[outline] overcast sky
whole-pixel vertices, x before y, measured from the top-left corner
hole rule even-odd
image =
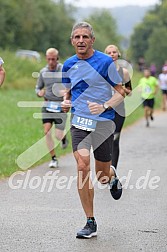
[[[97,7],[110,8],[119,6],[132,5],[138,5],[142,6],[153,5],[159,3],[159,0],[66,0],[67,3],[72,3],[74,5],[86,7],[94,6]]]

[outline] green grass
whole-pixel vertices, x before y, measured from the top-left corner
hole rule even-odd
[[[37,112],[39,113],[41,109],[39,108],[22,108],[17,106],[18,101],[43,101],[37,97],[34,90],[35,89],[36,81],[32,76],[32,72],[39,72],[42,67],[46,64],[44,57],[42,57],[41,63],[25,59],[20,59],[15,57],[15,53],[7,51],[0,51],[0,56],[4,59],[5,63],[4,65],[6,72],[6,78],[4,83],[0,90],[1,123],[0,126],[0,153],[1,157],[0,162],[0,177],[6,176],[10,176],[14,172],[21,169],[16,162],[19,155],[20,155],[30,147],[39,141],[44,136],[42,123],[40,119],[33,119],[33,113]],[[69,144],[68,148],[62,151],[59,145],[56,149],[56,153],[58,157],[67,153],[71,152],[71,144]],[[34,166],[50,160],[50,156],[51,155],[47,154],[34,164]],[[69,132],[67,136],[70,142],[71,141]],[[35,151],[40,153],[40,148]],[[29,159],[33,158],[30,155]],[[44,146],[46,146],[44,141]],[[54,135],[54,129],[53,132]]]
[[[1,113],[0,136],[0,151],[1,155],[0,166],[0,177],[4,176],[8,176],[15,171],[20,169],[16,163],[17,157],[34,144],[40,140],[43,136],[43,128],[41,120],[33,118],[33,113],[40,112],[40,108],[21,108],[16,105],[20,101],[32,101],[39,100],[36,96],[33,89],[19,90],[11,89],[9,90],[2,90],[0,93],[0,103],[2,114]],[[58,157],[63,154],[67,153],[71,151],[70,143],[67,149],[63,150],[58,146],[56,153]],[[50,160],[50,155],[48,154],[36,163],[33,165],[37,165],[49,160]],[[36,153],[40,152],[40,148],[36,147]],[[70,142],[70,137],[68,132],[68,138]],[[28,158],[30,159],[33,157],[29,156]],[[43,146],[40,147],[43,148]]]
[[[40,63],[37,62],[32,60],[25,59],[21,59],[15,56],[15,52],[10,52],[6,50],[7,51],[0,51],[0,55],[3,59],[5,63],[4,65],[6,72],[6,76],[5,83],[3,87],[3,89],[9,89],[13,88],[17,89],[21,89],[21,90],[34,87],[35,79],[32,78],[32,73],[35,72],[39,72],[42,67],[45,66],[46,63],[43,55],[42,54],[42,59]]]
[[[38,142],[44,136],[42,123],[40,119],[33,119],[33,113],[40,112],[40,108],[22,108],[17,106],[18,101],[42,101],[35,95],[34,88],[37,80],[32,78],[32,72],[37,72],[45,65],[45,61],[43,58],[41,64],[27,60],[22,60],[15,57],[14,53],[4,51],[0,53],[5,62],[5,67],[7,75],[5,82],[0,91],[1,122],[0,127],[0,177],[10,176],[14,172],[21,169],[16,162],[19,155],[20,155],[30,147]],[[143,108],[140,106],[129,116],[126,119],[124,127],[130,125],[143,116]],[[68,131],[68,138],[70,143],[67,149],[61,150],[60,145],[56,149],[56,153],[58,157],[67,153],[71,152],[71,139]],[[36,147],[35,151],[26,156],[29,160],[33,159],[33,155],[40,152],[46,145],[44,141],[41,146]],[[35,166],[50,160],[50,155],[46,154],[40,158],[41,159],[32,165]],[[142,74],[135,72],[132,83],[134,88]],[[160,108],[160,93],[156,100],[156,108]]]

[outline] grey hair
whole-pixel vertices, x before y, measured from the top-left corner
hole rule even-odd
[[[79,28],[84,28],[88,29],[91,33],[91,37],[93,38],[94,36],[95,38],[93,28],[92,27],[89,23],[85,22],[80,22],[78,23],[77,23],[73,26],[71,34],[71,38],[72,38],[75,30]]]
[[[56,48],[49,48],[48,50],[47,48],[46,55],[49,55],[47,54],[52,53],[58,56],[59,52]]]

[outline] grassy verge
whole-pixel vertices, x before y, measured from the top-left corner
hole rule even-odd
[[[32,76],[32,72],[39,72],[42,67],[45,66],[46,62],[43,55],[42,60],[39,64],[38,62],[26,59],[21,59],[16,57],[14,52],[4,51],[0,51],[0,56],[4,59],[5,63],[4,65],[6,72],[6,77],[5,82],[0,90],[1,123],[0,126],[0,151],[1,155],[0,164],[0,177],[9,176],[14,172],[21,169],[16,162],[19,155],[20,155],[30,147],[35,144],[41,139],[43,138],[43,127],[40,119],[37,120],[33,118],[33,113],[38,113],[42,110],[39,108],[21,108],[16,105],[20,101],[42,101],[35,95],[34,89],[36,84],[36,80]],[[56,151],[57,156],[63,155],[71,151],[71,144],[69,144],[68,148],[62,151],[59,145],[57,148]],[[38,165],[49,160],[51,156],[48,154],[44,156],[37,162],[33,165]],[[67,134],[69,141],[71,141],[69,133]],[[36,152],[40,152],[40,149],[37,149]],[[31,159],[31,155],[29,158]],[[54,135],[54,129],[53,132]]]
[[[33,119],[33,113],[40,112],[40,108],[21,108],[16,105],[20,101],[29,101],[40,100],[36,96],[33,89],[21,90],[9,89],[11,90],[4,90],[0,92],[0,103],[2,114],[1,113],[0,136],[1,139],[0,144],[0,151],[1,155],[0,166],[0,177],[4,176],[8,176],[20,168],[18,166],[16,163],[17,157],[37,142],[43,137],[43,129],[42,124],[40,119]],[[59,145],[56,152],[58,156],[67,153],[71,151],[70,144],[68,148],[62,151]],[[46,155],[34,165],[37,165],[49,160],[50,158],[49,154]],[[36,152],[40,152],[37,146]],[[69,132],[68,134],[68,139],[70,140]],[[31,155],[29,158],[31,159]]]
[[[25,89],[34,88],[35,81],[36,80],[32,78],[32,73],[35,72],[39,72],[42,67],[46,64],[44,57],[42,57],[42,61],[39,63],[35,61],[26,59],[21,59],[15,56],[15,52],[4,51],[0,51],[0,55],[3,59],[5,63],[4,66],[6,71],[6,75],[5,84],[3,85],[3,89],[12,89],[10,88],[25,90]]]

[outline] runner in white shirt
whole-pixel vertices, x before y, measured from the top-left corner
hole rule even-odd
[[[164,110],[165,111],[167,107],[167,66],[165,65],[164,67],[163,65],[162,72],[159,76],[158,78],[159,80],[159,84],[160,88],[162,91],[162,110]]]
[[[5,70],[2,65],[3,65],[4,62],[2,58],[0,56],[0,87],[3,83],[5,78]]]

